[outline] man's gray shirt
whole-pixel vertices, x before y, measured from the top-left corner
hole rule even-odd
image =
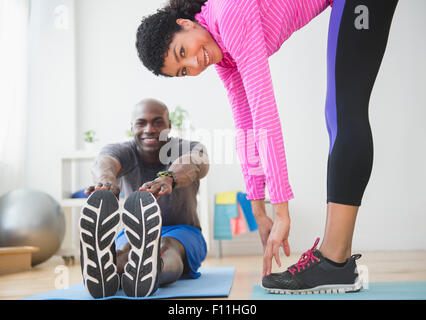
[[[151,165],[144,163],[140,155],[134,140],[119,143],[109,144],[101,149],[100,155],[108,155],[118,160],[121,166],[121,170],[118,176],[118,184],[120,188],[122,197],[126,198],[132,193],[137,190],[146,182],[154,180],[157,178],[156,174],[160,171],[168,170],[173,161],[184,154],[194,150],[202,151],[204,147],[198,142],[185,140],[177,138],[169,138],[169,141],[160,149],[160,158],[163,162],[156,165]],[[195,180],[194,182],[187,186],[174,189],[169,195],[163,195],[157,200],[161,210],[162,220],[162,226],[185,224],[201,229],[197,211],[197,201],[196,197],[199,187],[199,180]]]

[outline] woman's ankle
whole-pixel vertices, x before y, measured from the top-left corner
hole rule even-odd
[[[340,247],[331,247],[323,243],[320,247],[319,250],[324,257],[334,262],[339,263],[344,263],[351,255],[351,249],[346,247],[338,248]]]

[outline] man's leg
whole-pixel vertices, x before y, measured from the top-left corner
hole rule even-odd
[[[160,285],[171,283],[177,280],[182,276],[184,269],[184,262],[186,258],[185,250],[182,244],[177,240],[173,238],[169,237],[162,237],[161,240],[161,250],[160,248],[162,264],[161,272],[159,276],[159,281]],[[120,276],[123,273],[125,264],[128,262],[128,257],[130,249],[130,244],[126,242],[117,252],[117,271]]]
[[[121,276],[124,271],[124,267],[125,265],[128,261],[128,255],[131,247],[129,243],[127,241],[121,248],[116,250],[117,264],[117,273]]]
[[[159,281],[160,285],[167,284],[171,283],[177,280],[182,276],[184,269],[184,262],[186,258],[185,250],[182,244],[177,240],[173,238],[169,237],[162,237],[161,242],[161,250],[160,248],[162,263],[162,267],[161,272],[159,276]]]

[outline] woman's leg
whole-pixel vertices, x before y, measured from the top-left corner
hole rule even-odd
[[[319,249],[323,256],[335,262],[341,263],[346,261],[351,256],[352,240],[356,219],[359,207],[340,204],[329,202],[327,206],[327,215],[325,231],[322,243]]]
[[[320,250],[324,256],[337,262],[345,261],[351,254],[352,236],[359,207],[366,187],[370,177],[373,161],[373,143],[368,113],[369,100],[373,87],[385,50],[392,19],[398,0],[334,0],[330,21],[327,59],[328,67],[327,86],[328,84],[325,114],[330,141],[327,178],[327,221],[324,235]]]

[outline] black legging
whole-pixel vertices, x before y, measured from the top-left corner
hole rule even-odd
[[[330,141],[327,178],[327,202],[331,202],[356,206],[360,206],[363,194],[371,174],[373,159],[373,144],[368,112],[369,101],[372,90],[385,50],[392,19],[398,0],[334,0],[330,20],[328,42],[327,62],[328,66],[327,75],[326,120]]]

